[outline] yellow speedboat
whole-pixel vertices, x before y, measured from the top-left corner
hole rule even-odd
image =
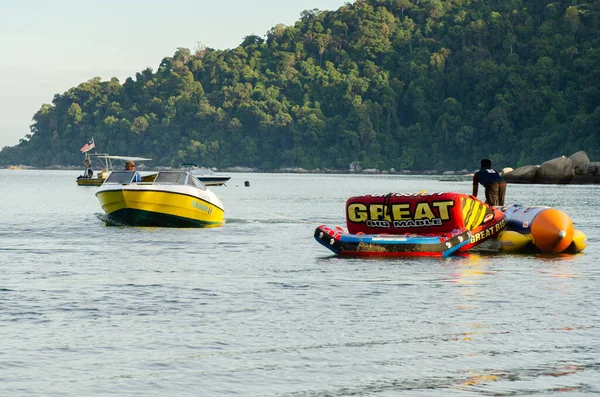
[[[98,199],[109,220],[119,224],[133,226],[188,227],[217,227],[224,224],[224,208],[218,196],[204,185],[188,171],[161,171],[157,173],[152,181],[132,182],[136,171],[113,171],[95,194]]]

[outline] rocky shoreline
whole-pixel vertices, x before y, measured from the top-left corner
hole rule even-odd
[[[596,184],[600,183],[600,162],[591,162],[585,151],[579,151],[568,157],[563,156],[546,161],[540,165],[527,165],[516,169],[503,172],[503,176],[507,183],[526,184]]]

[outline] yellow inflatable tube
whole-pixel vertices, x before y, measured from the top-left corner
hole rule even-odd
[[[502,211],[506,214],[508,221],[507,228],[498,235],[497,239],[500,244],[501,251],[508,252],[521,252],[529,248],[534,248],[542,252],[553,253],[569,252],[573,253],[582,251],[587,245],[587,237],[583,232],[574,229],[573,223],[570,217],[562,211],[548,207],[530,207],[526,208],[516,205],[503,207]]]

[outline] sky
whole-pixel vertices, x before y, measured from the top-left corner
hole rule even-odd
[[[216,49],[236,48],[247,35],[265,36],[268,31],[277,24],[294,25],[303,10],[336,10],[349,0],[155,0],[8,0],[0,2],[0,148],[15,145],[30,132],[32,117],[44,103],[51,103],[54,96],[95,77],[107,80],[116,76],[121,83],[148,67],[156,71],[162,59],[173,55],[179,46],[195,51],[199,44]]]

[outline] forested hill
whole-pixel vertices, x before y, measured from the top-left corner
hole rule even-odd
[[[121,84],[116,78],[106,82],[96,77],[54,97],[52,104],[44,104],[34,116],[31,132],[15,147],[5,147],[0,153],[0,165],[25,164],[36,166],[82,164],[79,148],[93,136],[98,152],[149,157],[161,165],[177,165],[185,161],[213,167],[248,166],[267,170],[290,167],[347,169],[350,162],[360,160],[363,167],[407,169],[475,169],[481,157],[490,157],[498,167],[539,163],[543,160],[584,149],[592,159],[600,159],[600,1],[495,0],[359,0],[334,11],[305,11],[293,26],[276,25],[264,37],[246,36],[239,47],[227,51],[201,48],[194,52],[180,47],[173,56],[164,58],[155,72],[147,68]]]

